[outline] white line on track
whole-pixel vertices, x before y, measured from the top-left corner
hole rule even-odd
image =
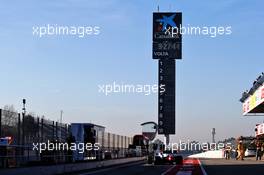
[[[207,175],[207,174],[204,168],[199,159],[197,159],[203,174],[203,175]]]

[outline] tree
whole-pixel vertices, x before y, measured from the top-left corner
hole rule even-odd
[[[2,112],[2,125],[7,126],[12,126],[16,125],[17,121],[17,115],[18,115],[13,105],[5,105]]]
[[[10,136],[15,137],[17,134],[18,128],[17,124],[18,120],[17,114],[18,115],[13,105],[5,105],[2,111],[2,117],[1,121],[2,129],[2,135],[5,136]]]

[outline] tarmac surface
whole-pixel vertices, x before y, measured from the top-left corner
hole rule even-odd
[[[264,175],[264,161],[257,161],[253,158],[246,158],[244,161],[231,159],[230,160],[220,159],[205,159],[185,158],[183,165],[147,165],[144,161],[113,167],[91,171],[85,172],[80,172],[75,175]]]
[[[207,174],[208,175],[263,175],[264,173],[264,162],[262,161],[257,161],[253,158],[246,158],[242,161],[243,160],[238,160],[230,159],[232,160],[218,159],[204,159],[200,160]]]

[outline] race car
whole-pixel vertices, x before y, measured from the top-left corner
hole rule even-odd
[[[156,153],[155,155],[154,162],[155,165],[161,164],[165,164],[167,163],[172,164],[176,163],[177,164],[182,164],[183,162],[183,158],[182,156],[177,154],[177,151],[173,151],[173,152],[170,150],[164,150],[166,151]]]

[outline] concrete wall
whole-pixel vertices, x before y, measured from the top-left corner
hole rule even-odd
[[[195,158],[224,158],[224,155],[223,150],[216,150],[212,151],[208,151],[201,153],[195,154],[188,157]]]
[[[28,167],[22,168],[6,169],[0,170],[0,174],[3,175],[50,175],[67,173],[75,171],[87,170],[96,168],[103,167],[111,166],[121,164],[134,162],[146,159],[142,157],[134,157],[136,158],[131,158],[117,159],[94,162],[77,163],[56,165],[46,166]]]

